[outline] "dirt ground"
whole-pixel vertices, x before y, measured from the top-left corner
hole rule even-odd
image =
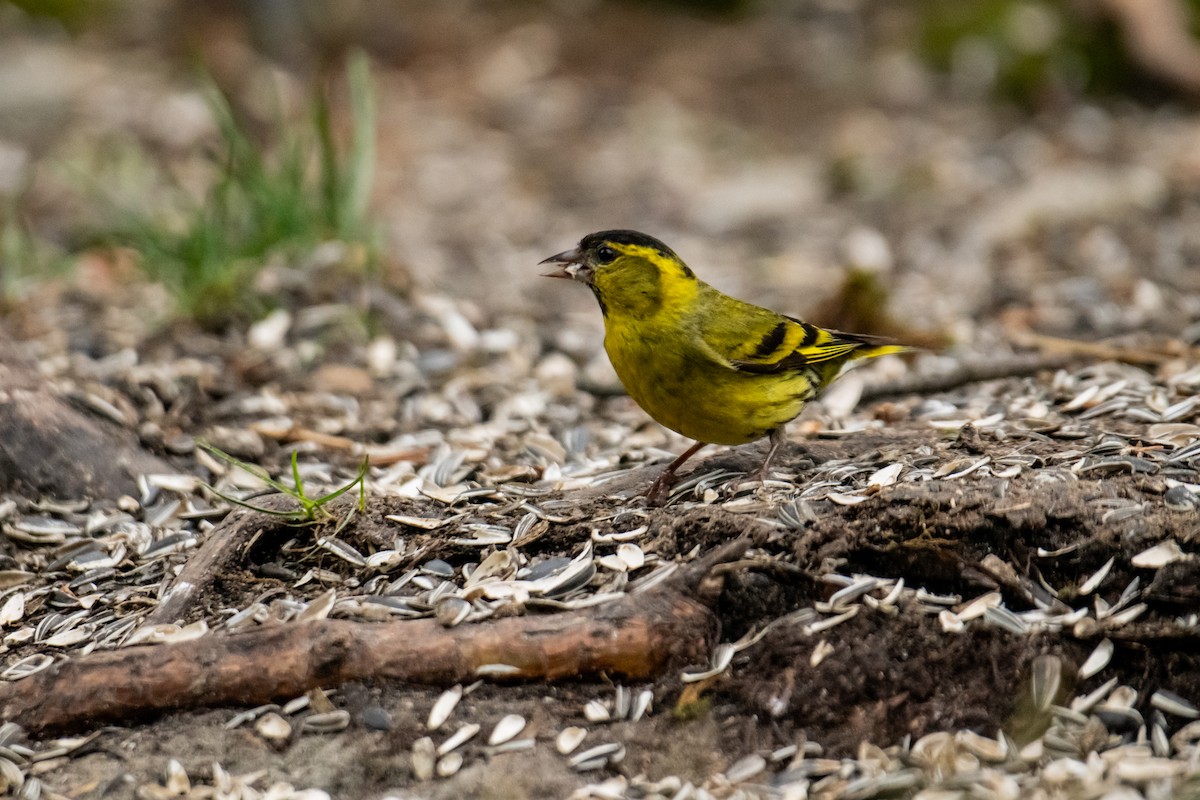
[[[363,684],[334,687],[328,694],[352,715],[349,729],[333,734],[300,736],[274,746],[244,727],[225,728],[236,709],[188,710],[105,730],[88,747],[44,776],[47,788],[71,797],[121,796],[160,778],[165,758],[178,758],[191,776],[205,776],[214,761],[234,775],[265,769],[264,785],[280,780],[342,796],[499,797],[566,797],[583,781],[548,744],[567,725],[588,726],[597,739],[624,743],[627,756],[611,773],[658,780],[672,776],[701,786],[746,753],[771,751],[800,742],[819,743],[826,758],[854,758],[864,743],[887,745],[939,731],[1018,732],[1022,691],[1027,693],[1033,657],[1056,654],[1072,676],[1104,632],[1116,639],[1117,653],[1102,675],[1064,686],[1064,695],[1084,694],[1114,675],[1146,697],[1162,687],[1188,698],[1200,693],[1194,638],[1169,632],[1176,612],[1192,602],[1194,570],[1187,561],[1154,577],[1147,614],[1118,630],[1048,630],[1032,635],[975,625],[947,634],[935,614],[915,603],[889,612],[868,610],[816,636],[786,617],[830,597],[834,588],[820,579],[829,573],[868,574],[968,600],[996,588],[1015,612],[1035,607],[1021,585],[996,574],[982,559],[990,554],[1013,566],[1018,577],[1037,576],[1066,600],[1110,557],[1116,564],[1096,593],[1113,603],[1136,573],[1129,561],[1150,545],[1171,538],[1186,547],[1196,540],[1195,514],[1165,508],[1162,471],[1057,483],[1047,492],[1048,470],[1033,468],[1016,479],[932,480],[893,486],[853,507],[820,500],[814,521],[799,530],[780,530],[749,515],[691,503],[648,512],[642,548],[670,561],[742,536],[752,538],[757,560],[728,574],[715,610],[725,642],[770,624],[764,638],[736,655],[728,672],[686,702],[677,671],[633,690],[652,689],[654,713],[640,721],[596,725],[583,718],[587,701],[610,696],[619,677],[519,685],[479,684],[455,711],[455,719],[477,722],[486,731],[508,713],[524,715],[537,746],[526,752],[491,754],[484,744],[466,747],[468,766],[452,777],[429,784],[414,783],[410,755],[440,688]],[[820,464],[853,463],[872,469],[897,454],[926,450],[948,459],[1059,452],[1051,442],[1032,448],[970,428],[950,436],[905,423],[882,431],[790,447],[779,468],[802,486]],[[300,571],[302,566],[277,551],[282,538],[320,535],[283,529],[278,536],[266,535],[202,597],[189,617],[213,617],[217,608],[237,608],[289,585],[263,566]],[[595,525],[628,507],[620,495],[571,504],[570,521],[555,523],[524,552],[531,557],[575,552]],[[379,502],[341,538],[367,553],[395,533],[385,514],[436,515],[441,507],[434,501]],[[448,531],[413,541],[422,559],[442,559],[457,568],[475,557],[475,549],[447,544]],[[1145,503],[1145,511],[1116,523],[1104,522],[1109,499]],[[733,467],[753,458],[753,447],[711,457],[697,471]],[[381,708],[391,720],[387,730],[374,730],[364,720]],[[813,664],[816,647],[829,647],[828,656]],[[1037,550],[1069,553],[1048,559]]]
[[[165,171],[187,182],[211,167],[213,128],[181,66],[180,42],[145,26],[74,37],[33,24],[9,35],[0,52],[0,164],[19,163],[32,227],[79,256],[76,271],[17,293],[2,306],[0,370],[22,362],[27,385],[0,371],[0,406],[32,386],[162,468],[152,481],[116,469],[105,492],[52,492],[58,461],[0,472],[0,673],[9,692],[26,666],[123,648],[192,557],[231,530],[226,504],[195,479],[259,503],[264,482],[197,449],[204,440],[290,483],[292,454],[309,488],[344,486],[367,453],[366,509],[346,522],[351,495],[334,503],[335,519],[298,527],[263,517],[260,530],[171,621],[244,636],[312,614],[357,621],[435,616],[439,600],[461,600],[477,569],[507,560],[498,582],[558,573],[591,547],[585,578],[560,595],[471,599],[469,627],[580,608],[745,537],[747,554],[722,568],[705,650],[716,663],[675,663],[649,680],[597,673],[548,682],[469,681],[446,726],[430,730],[430,711],[450,687],[361,680],[247,707],[191,708],[31,736],[0,727],[2,791],[21,797],[536,798],[1198,797],[1200,450],[1200,135],[1194,108],[1182,100],[1052,95],[1025,109],[927,67],[914,52],[918,12],[890,3],[801,2],[725,17],[639,3],[413,3],[406,14],[363,15],[380,110],[374,201],[385,241],[382,275],[365,281],[315,257],[268,265],[261,278],[275,313],[213,333],[170,316],[166,293],[132,274],[127,257],[83,244],[102,206],[62,177],[84,169],[117,197],[153,202]],[[795,421],[769,481],[748,481],[764,445],[702,451],[665,508],[648,508],[640,493],[687,441],[658,427],[623,394],[601,348],[600,315],[583,289],[537,278],[537,263],[591,230],[629,225],[662,236],[719,289],[822,324],[910,338],[927,349],[853,372]],[[219,12],[204,21],[212,73],[256,117],[257,76],[270,76],[290,99],[303,95],[302,67],[278,68]],[[471,723],[480,732],[436,759],[441,774],[423,775],[427,751]],[[525,722],[508,744],[487,741],[510,714]],[[348,714],[326,730],[304,725],[327,709]],[[584,766],[571,759],[602,744],[618,745]],[[585,739],[567,754],[557,742],[575,726]],[[259,725],[274,712],[288,724],[282,736]]]

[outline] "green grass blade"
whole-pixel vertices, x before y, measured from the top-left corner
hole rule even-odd
[[[293,451],[291,455],[291,467],[295,489],[296,496],[303,499],[307,497],[304,489],[303,480],[298,467],[298,451]]]
[[[344,177],[342,190],[346,217],[343,221],[343,228],[354,233],[356,238],[366,235],[365,226],[376,161],[376,132],[377,116],[368,58],[364,51],[356,50],[350,57],[347,71],[350,94],[353,131],[348,156],[348,168]]]
[[[279,492],[299,500],[295,489],[284,484],[272,478],[267,471],[256,465],[245,462],[205,442],[200,441],[196,443],[203,449],[219,459],[261,480]]]
[[[244,501],[222,492],[211,485],[207,483],[203,485],[215,495],[226,502],[261,513],[297,522],[312,521],[303,509],[296,509],[291,511],[272,509],[257,505]]]

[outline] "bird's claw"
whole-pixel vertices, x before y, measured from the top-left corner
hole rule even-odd
[[[674,480],[664,480],[665,474],[657,477],[650,487],[643,496],[646,500],[648,506],[655,507],[664,506],[669,498],[669,489]]]

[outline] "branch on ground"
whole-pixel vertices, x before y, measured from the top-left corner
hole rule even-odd
[[[720,593],[720,579],[712,576],[715,566],[740,559],[749,545],[745,539],[723,545],[649,591],[625,596],[607,605],[552,615],[509,617],[449,629],[432,620],[368,623],[343,620],[319,620],[266,627],[238,633],[216,633],[192,641],[132,647],[69,659],[19,681],[0,685],[0,718],[38,734],[142,718],[168,710],[223,705],[256,705],[295,697],[315,687],[329,687],[356,680],[381,679],[443,686],[474,679],[489,665],[505,665],[503,680],[549,680],[606,673],[643,681],[679,664],[703,662],[718,632],[718,621],[708,606]]]
[[[1141,67],[1159,79],[1194,96],[1200,96],[1200,43],[1190,33],[1190,23],[1187,5],[1179,0],[1093,0],[1101,11],[1111,17],[1121,31],[1126,50]]]

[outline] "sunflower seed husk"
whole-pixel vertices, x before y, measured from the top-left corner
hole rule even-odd
[[[1188,558],[1186,554],[1175,540],[1168,540],[1149,548],[1132,557],[1131,562],[1134,567],[1148,569],[1158,569],[1172,563]]]
[[[560,754],[567,755],[576,750],[586,737],[588,733],[586,729],[576,726],[572,726],[563,729],[556,738],[555,745],[557,750]]]
[[[42,643],[48,646],[55,647],[71,647],[91,639],[94,633],[94,627],[89,625],[82,626],[65,630],[43,640]]]
[[[642,550],[638,545],[631,543],[623,543],[618,546],[616,554],[617,557],[628,571],[635,571],[642,568],[645,563],[645,556]]]
[[[1172,747],[1176,752],[1183,753],[1194,747],[1200,740],[1200,721],[1194,721],[1184,725],[1170,737],[1170,742]]]
[[[938,620],[942,630],[947,633],[959,633],[965,629],[965,625],[962,619],[953,612],[947,609],[944,609],[938,613]]]
[[[498,550],[483,559],[465,582],[463,587],[468,588],[490,579],[506,579],[511,577],[516,568],[516,560],[510,550]]]
[[[513,665],[496,663],[480,665],[475,671],[475,675],[481,677],[512,677],[519,676],[522,672],[521,668]]]
[[[963,730],[955,733],[955,741],[976,757],[983,761],[993,763],[1000,763],[1005,761],[1009,754],[1009,748],[1007,742],[1003,736],[998,739],[992,739],[969,730]]]
[[[22,570],[8,569],[10,570],[0,570],[0,591],[6,590],[13,587],[31,583],[36,574]]]
[[[356,548],[336,537],[328,536],[319,538],[317,542],[318,547],[357,567],[365,567],[367,563],[366,559]]]
[[[606,704],[599,700],[592,700],[587,703],[584,708],[584,715],[587,720],[591,722],[603,722],[608,721],[611,717],[610,710]]]
[[[449,737],[438,747],[436,752],[440,756],[450,752],[454,750],[478,734],[481,728],[480,724],[474,723],[466,723],[459,728],[456,732]]]
[[[286,741],[292,733],[292,725],[276,712],[269,712],[260,717],[255,723],[255,730],[260,736],[269,741],[278,742]]]
[[[751,754],[737,761],[726,770],[725,776],[728,781],[733,784],[741,783],[757,776],[766,768],[767,762],[765,758],[757,754]]]
[[[536,744],[536,740],[532,738],[523,738],[521,739],[514,739],[488,748],[488,752],[493,755],[502,753],[515,752],[533,749]]]
[[[451,752],[438,759],[435,769],[436,773],[439,777],[449,777],[457,773],[461,768],[464,762],[464,756],[459,752]]]
[[[427,781],[433,778],[436,764],[435,747],[432,739],[428,737],[421,737],[414,742],[412,748],[412,767],[415,778],[419,781]]]
[[[323,593],[306,604],[305,608],[295,617],[296,621],[315,620],[327,619],[337,599],[336,590],[330,589]]]
[[[1115,676],[1084,697],[1078,697],[1072,700],[1070,707],[1071,710],[1082,713],[1086,713],[1090,711],[1099,703],[1104,700],[1117,684],[1119,679]]]
[[[323,733],[337,732],[347,728],[351,720],[350,713],[342,708],[335,710],[311,715],[303,719],[301,726],[302,732]]]
[[[1085,680],[1095,675],[1107,666],[1111,659],[1115,648],[1113,642],[1109,639],[1104,639],[1096,647],[1078,670],[1079,679]]]
[[[1108,574],[1115,562],[1115,557],[1112,557],[1097,570],[1080,586],[1078,591],[1079,595],[1084,596],[1091,594],[1100,584]]]
[[[895,484],[905,465],[900,462],[895,462],[872,473],[867,480],[867,486],[874,487],[884,488]]]
[[[1048,710],[1057,696],[1062,685],[1062,659],[1052,655],[1043,655],[1035,658],[1031,664],[1030,687],[1030,693],[1033,707],[1038,710]]]
[[[831,492],[825,496],[830,501],[838,505],[845,506],[851,506],[859,504],[871,499],[870,495],[861,495],[838,492]]]
[[[502,744],[515,738],[525,727],[527,723],[524,717],[516,714],[509,714],[502,718],[497,724],[488,738],[488,745],[494,746]]]
[[[686,671],[682,674],[681,678],[684,683],[698,682],[723,673],[728,667],[736,653],[736,649],[731,643],[722,643],[714,649],[712,657],[712,664],[709,669],[697,672],[690,672]]]
[[[448,628],[457,626],[467,618],[472,610],[472,605],[461,597],[453,596],[447,596],[439,599],[436,604],[434,612],[435,619],[442,625]]]
[[[838,609],[853,600],[876,589],[883,582],[879,579],[871,576],[863,576],[833,594],[828,601],[829,610]]]
[[[441,694],[431,709],[427,722],[427,728],[432,731],[437,730],[447,721],[463,696],[463,687],[458,684]]]
[[[595,746],[570,757],[569,762],[572,767],[580,771],[587,771],[598,767],[590,766],[593,761],[600,760],[601,764],[608,763],[617,763],[623,759],[625,748],[622,743],[608,743]]]
[[[998,591],[991,591],[961,605],[955,613],[958,618],[964,622],[983,616],[988,608],[998,607],[1002,601],[1002,594]]]
[[[191,783],[186,771],[180,762],[174,759],[170,759],[167,764],[165,787],[173,796],[181,796],[189,794],[191,790]]]
[[[613,716],[617,719],[623,719],[627,717],[629,712],[631,701],[631,694],[627,687],[619,683],[615,688],[613,703]]]
[[[409,516],[405,515],[387,515],[384,519],[409,527],[416,528],[422,530],[433,530],[443,526],[455,520],[455,517],[445,519]]]
[[[1168,488],[1162,500],[1169,510],[1186,512],[1195,510],[1200,507],[1200,494],[1183,485],[1178,485]]]
[[[649,710],[653,704],[654,694],[651,689],[644,689],[634,697],[629,716],[630,721],[636,722],[642,718]]]
[[[1160,689],[1151,696],[1150,701],[1152,706],[1168,714],[1189,719],[1197,719],[1200,715],[1200,710],[1195,706],[1172,692]]]
[[[26,593],[18,591],[9,597],[0,609],[0,626],[4,626],[12,624],[21,620],[25,613],[26,601]]]

